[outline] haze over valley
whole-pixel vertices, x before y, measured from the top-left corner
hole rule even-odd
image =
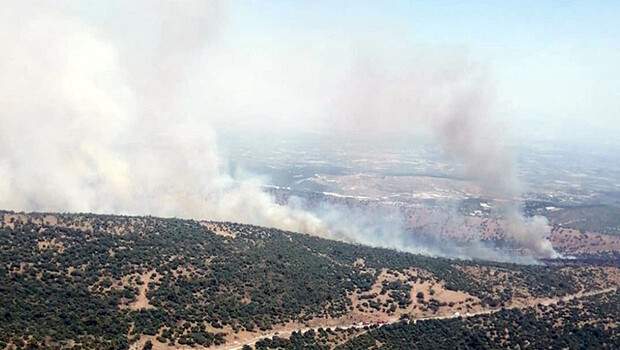
[[[620,5],[613,2],[525,2],[320,1],[272,2],[199,0],[7,1],[0,12],[0,339],[0,350],[31,349],[262,349],[620,349],[620,68]]]

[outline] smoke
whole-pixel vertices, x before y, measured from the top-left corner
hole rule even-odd
[[[467,260],[475,259],[528,264],[533,264],[537,263],[536,259],[530,255],[510,254],[491,243],[486,243],[478,239],[472,239],[456,241],[446,241],[446,237],[438,235],[436,231],[426,232],[418,228],[413,232],[407,230],[402,213],[391,208],[372,208],[372,210],[347,207],[340,205],[322,203],[319,208],[314,210],[329,229],[328,237],[349,242],[355,242],[377,247],[382,247],[417,254],[463,259]],[[449,217],[450,221],[462,221],[462,216],[454,215]],[[537,248],[528,246],[533,252]],[[457,229],[464,229],[461,224]]]
[[[491,135],[497,135],[488,124],[488,85],[468,61],[448,55],[437,57],[417,56],[393,66],[378,59],[368,62],[337,63],[333,54],[319,54],[315,61],[294,56],[262,58],[229,49],[218,41],[226,19],[226,5],[215,1],[139,1],[130,3],[125,15],[116,14],[103,21],[89,21],[74,15],[70,3],[59,2],[53,9],[49,4],[16,2],[0,15],[0,106],[0,208],[22,210],[146,214],[244,222],[411,251],[442,255],[471,256],[471,251],[447,252],[406,236],[399,215],[374,215],[326,205],[320,210],[310,211],[294,201],[282,206],[262,190],[258,179],[234,176],[219,155],[214,126],[229,122],[271,125],[283,120],[295,127],[309,126],[345,130],[388,131],[400,128],[410,129],[430,125],[447,152],[465,163],[465,171],[498,196],[509,197],[518,194],[512,163]],[[509,212],[512,239],[543,257],[554,252],[541,235],[548,228],[540,219],[525,220],[516,210]],[[352,72],[340,68],[353,66]]]
[[[219,3],[197,2],[159,2],[147,7],[162,31],[157,41],[146,47],[147,53],[138,55],[128,42],[115,45],[96,28],[54,12],[34,11],[35,15],[23,21],[3,17],[2,44],[4,54],[0,62],[0,102],[3,106],[0,146],[0,206],[11,209],[139,214],[232,220],[316,234],[327,232],[324,224],[313,214],[293,207],[277,205],[254,181],[238,181],[229,175],[218,157],[215,134],[203,112],[188,109],[183,97],[187,82],[213,31],[212,12],[219,12]]]
[[[545,217],[526,218],[519,210],[521,187],[516,175],[515,162],[503,142],[508,137],[502,132],[503,128],[493,117],[493,85],[485,68],[463,57],[455,60],[459,55],[426,58],[418,54],[408,58],[399,64],[384,62],[379,58],[363,58],[358,61],[342,88],[345,92],[338,101],[335,107],[340,128],[366,134],[388,132],[396,130],[414,132],[422,128],[429,128],[447,156],[462,164],[463,173],[479,185],[484,195],[495,200],[506,222],[504,229],[506,238],[522,248],[526,248],[536,256],[548,258],[558,256],[547,238],[550,232],[550,227]],[[391,52],[383,48],[380,52]]]
[[[507,220],[506,232],[508,233],[508,237],[522,247],[536,254],[540,257],[549,258],[556,258],[560,256],[554,249],[551,243],[547,238],[550,231],[550,227],[547,218],[540,216],[536,216],[527,218],[513,205],[507,207],[506,222]]]

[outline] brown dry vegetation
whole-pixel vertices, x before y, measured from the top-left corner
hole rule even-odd
[[[479,310],[480,302],[478,298],[461,291],[446,290],[444,283],[440,281],[430,273],[422,269],[411,268],[401,272],[382,269],[370,291],[351,293],[350,297],[353,309],[348,319],[363,322],[388,322],[406,315],[411,318],[427,317],[433,315],[450,315],[456,312],[464,312]],[[410,305],[400,306],[390,297],[390,288],[385,288],[391,282],[397,282],[406,287]],[[374,302],[375,307],[369,306],[370,301]],[[392,305],[398,306],[395,309]]]
[[[593,254],[609,252],[620,252],[620,236],[615,236],[590,232],[584,232],[574,229],[556,227],[551,231],[550,240],[555,248],[562,252],[566,252],[568,254],[574,254],[578,255],[583,254]]]
[[[558,273],[577,290],[575,296],[620,285],[620,270],[615,267],[571,266],[546,270],[527,269],[504,264],[491,264],[413,257],[402,253],[347,245],[281,231],[225,223],[174,221],[165,241],[161,238],[166,226],[152,218],[75,216],[40,214],[3,214],[2,226],[13,230],[26,223],[32,224],[19,235],[31,234],[33,255],[41,254],[46,259],[57,259],[48,271],[42,271],[40,265],[19,260],[7,266],[6,271],[13,276],[31,275],[43,283],[62,275],[69,281],[84,281],[89,274],[95,276],[88,282],[86,291],[96,297],[120,295],[119,291],[130,292],[112,303],[121,312],[145,313],[164,310],[181,310],[214,300],[216,294],[225,302],[238,302],[231,311],[266,300],[256,291],[278,283],[278,291],[284,291],[287,284],[307,282],[302,278],[316,278],[340,269],[344,271],[337,279],[321,280],[326,286],[311,285],[307,292],[314,292],[315,287],[334,288],[333,284],[351,277],[359,277],[358,284],[340,294],[348,303],[343,303],[345,312],[334,315],[324,311],[331,304],[322,302],[319,311],[290,315],[279,309],[279,315],[287,316],[263,327],[257,326],[250,332],[231,317],[233,322],[219,324],[219,320],[198,320],[181,316],[159,328],[159,334],[131,333],[132,346],[138,349],[149,339],[156,349],[184,349],[189,347],[161,343],[157,338],[168,328],[182,329],[177,338],[200,326],[210,334],[222,333],[226,343],[221,349],[232,348],[276,333],[285,336],[299,330],[325,328],[355,328],[368,324],[392,323],[402,318],[416,319],[453,317],[457,315],[478,314],[506,307],[514,308],[555,303],[569,288],[561,288],[546,294],[536,290],[527,274],[534,272],[545,278],[547,273]],[[171,304],[159,291],[184,285],[187,289],[194,288],[193,281],[205,282],[182,304]],[[249,267],[260,268],[239,276],[248,279],[234,289],[230,279],[226,285],[210,276],[217,267],[230,274]],[[120,263],[124,254],[135,259],[136,265],[115,274],[105,266],[110,260]],[[58,255],[75,254],[79,259],[80,249],[92,243],[88,254],[100,254],[94,259],[89,255],[79,264],[72,264],[73,259],[57,260]],[[491,296],[503,294],[509,296],[496,306],[484,302],[486,292]],[[165,253],[156,264],[150,261],[154,247]],[[295,268],[300,268],[294,276],[304,276],[298,280],[280,278]],[[102,249],[95,241],[104,236],[109,245]],[[272,244],[249,260],[242,260],[268,244]],[[241,260],[234,265],[226,265],[235,257]],[[315,274],[306,274],[307,265],[314,269]],[[203,295],[206,286],[218,287]],[[466,282],[455,277],[461,274],[469,278]],[[223,251],[206,251],[216,245]],[[75,279],[75,272],[83,272],[79,279]],[[477,290],[478,285],[486,287],[485,291]],[[284,298],[281,308],[291,299]],[[366,284],[361,276],[370,276]],[[451,269],[458,274],[446,274]],[[53,230],[60,227],[72,230]],[[77,245],[77,238],[85,238]],[[101,268],[92,268],[97,262]],[[29,244],[21,243],[26,250]],[[188,323],[189,328],[179,326]],[[202,349],[196,343],[194,349]],[[249,315],[254,320],[259,316]]]
[[[223,225],[220,223],[208,221],[204,221],[200,224],[205,227],[211,231],[216,234],[224,237],[235,238],[236,234],[225,225]]]
[[[128,308],[134,310],[140,310],[153,308],[148,299],[147,294],[150,284],[152,280],[157,280],[156,274],[154,270],[151,270],[139,275],[139,285],[138,289],[139,291],[135,301],[132,302],[127,305]]]

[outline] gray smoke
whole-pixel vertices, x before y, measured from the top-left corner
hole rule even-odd
[[[406,229],[407,226],[400,211],[388,208],[358,209],[339,205],[322,203],[318,210],[313,210],[321,219],[329,229],[327,237],[340,240],[387,248],[416,254],[463,259],[467,260],[474,259],[529,264],[537,263],[536,258],[530,255],[511,254],[505,250],[499,249],[492,244],[485,244],[481,239],[474,239],[451,241],[434,231],[428,232],[411,232]],[[461,221],[463,217],[454,212],[449,218],[453,224],[458,225],[457,221]],[[463,229],[465,226],[454,226],[458,229]],[[526,247],[533,251],[538,247]],[[419,227],[416,231],[420,231]]]
[[[473,180],[479,185],[485,196],[495,199],[506,222],[505,229],[506,238],[519,246],[528,250],[538,257],[552,258],[557,255],[547,237],[551,230],[545,217],[526,218],[519,210],[521,186],[517,178],[513,159],[503,142],[507,136],[498,122],[492,118],[493,86],[485,69],[463,57],[453,56],[437,57],[418,54],[403,60],[400,64],[367,58],[361,59],[341,88],[345,92],[335,108],[338,112],[339,128],[368,134],[399,130],[412,132],[428,128],[435,136],[447,156],[462,164],[464,175]]]
[[[71,3],[7,3],[0,16],[0,119],[0,206],[5,209],[140,214],[202,218],[244,222],[418,252],[451,255],[408,239],[397,216],[379,218],[334,207],[312,212],[294,203],[278,206],[256,178],[234,178],[219,154],[214,126],[225,122],[274,124],[284,116],[292,116],[287,122],[296,127],[307,126],[352,129],[352,125],[369,130],[388,131],[403,125],[413,128],[432,126],[448,153],[464,162],[466,172],[503,197],[517,194],[511,163],[494,140],[489,141],[483,136],[496,135],[487,129],[486,94],[467,61],[420,56],[400,63],[398,71],[382,71],[390,62],[355,63],[348,73],[332,59],[335,55],[319,56],[321,64],[288,56],[278,59],[255,59],[243,52],[231,51],[217,41],[226,20],[225,4],[212,1],[136,1],[104,21],[89,21],[75,15]],[[542,237],[545,224],[538,219],[528,221],[515,211],[510,217],[514,226],[510,237],[544,257],[554,252]]]

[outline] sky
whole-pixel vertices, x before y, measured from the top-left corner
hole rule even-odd
[[[213,124],[246,126],[265,123],[292,129],[326,129],[340,109],[336,102],[317,107],[316,102],[343,98],[338,94],[350,84],[350,74],[365,75],[368,65],[386,66],[392,79],[413,67],[434,72],[445,65],[447,73],[472,68],[484,76],[484,88],[490,91],[490,112],[497,121],[517,136],[544,138],[580,136],[611,139],[620,129],[620,15],[620,1],[397,1],[224,1],[208,9],[217,12],[206,17],[215,27],[202,38],[210,43],[211,50],[203,56],[207,86],[195,85],[196,94],[186,96],[197,104],[209,99],[205,91],[217,88],[219,96],[210,100],[221,117],[211,117]],[[106,28],[104,35],[123,37],[126,44],[141,47],[157,44],[160,23],[153,20],[148,1],[66,1],[58,1],[54,9],[96,26]],[[38,1],[39,8],[50,4]],[[440,62],[433,66],[428,62]]]
[[[321,213],[307,211],[297,203],[279,205],[260,187],[260,179],[231,171],[217,146],[221,128],[236,129],[239,137],[252,137],[252,132],[312,132],[342,135],[414,135],[427,132],[451,160],[462,163],[464,175],[481,184],[492,198],[518,198],[521,190],[510,147],[511,140],[588,137],[597,141],[617,140],[620,78],[617,16],[620,5],[609,2],[492,2],[238,1],[165,0],[56,1],[6,1],[0,15],[0,119],[0,207],[9,209],[142,214],[216,219],[249,223],[310,233],[378,237],[354,222],[341,226],[350,213],[330,209]],[[524,218],[512,204],[506,209],[514,223],[513,238],[544,256],[554,255],[549,242],[544,239],[546,224]],[[398,232],[380,221],[378,227],[388,233]]]
[[[516,131],[534,133],[580,133],[600,135],[600,131],[610,135],[620,130],[620,1],[394,1],[380,2],[372,1],[328,2],[275,1],[271,2],[244,2],[233,5],[230,23],[237,39],[257,51],[265,48],[277,50],[310,51],[334,44],[350,48],[360,43],[382,47],[386,50],[406,50],[410,47],[426,50],[458,52],[488,69],[496,90],[495,112],[499,118],[511,119]]]

